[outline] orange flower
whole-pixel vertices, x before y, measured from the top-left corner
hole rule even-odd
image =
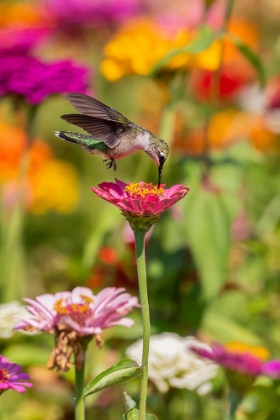
[[[16,127],[0,124],[0,179],[3,183],[3,192],[7,207],[11,208],[18,195],[18,190],[24,186],[23,201],[32,213],[42,214],[50,210],[55,210],[59,212],[66,213],[73,211],[76,207],[79,193],[78,180],[76,172],[72,165],[61,160],[54,159],[52,150],[48,145],[40,140],[35,140],[31,146],[27,157],[27,148],[28,144],[26,132]],[[22,158],[26,158],[28,169],[25,179],[18,179],[19,175]]]
[[[44,11],[40,3],[36,1],[30,2],[14,2],[7,1],[0,4],[0,25],[2,28],[9,27],[32,27],[41,26],[51,20]]]
[[[261,116],[255,116],[254,123],[249,132],[249,136],[251,143],[257,150],[270,154],[280,153],[279,140],[279,136],[275,133],[268,130],[265,125],[264,118]]]
[[[230,21],[228,28],[229,33],[237,37],[244,43],[254,50],[257,50],[259,45],[259,37],[257,29],[253,24],[247,21],[243,20],[234,19]],[[237,60],[239,61],[242,60],[247,61],[242,55],[232,41],[229,39],[224,41],[225,43],[224,55],[223,58],[224,62],[229,62]]]
[[[0,123],[0,181],[17,178],[19,165],[21,156],[27,145],[27,137],[25,132],[19,128]]]
[[[254,125],[255,121],[255,116],[245,112],[238,111],[232,108],[228,108],[213,115],[209,123],[207,137],[207,145],[205,137],[206,133],[202,128],[191,130],[183,140],[177,138],[175,144],[172,146],[177,150],[184,151],[192,155],[201,155],[204,151],[206,146],[210,150],[222,150],[241,140],[247,139],[249,131]]]

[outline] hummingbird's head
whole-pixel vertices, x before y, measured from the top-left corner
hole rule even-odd
[[[167,144],[163,139],[159,139],[155,137],[150,141],[150,147],[146,151],[151,157],[155,162],[157,164],[158,168],[162,168],[168,156],[169,152],[169,148]]]
[[[163,139],[159,139],[155,137],[154,136],[151,140],[149,150],[145,150],[151,157],[154,160],[158,167],[158,188],[159,188],[161,180],[162,170],[164,164],[168,156],[169,152],[169,148],[167,144]]]

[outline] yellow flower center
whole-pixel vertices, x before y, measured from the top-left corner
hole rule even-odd
[[[6,370],[4,369],[0,369],[0,382],[2,382],[6,381],[9,377],[9,376]]]
[[[158,196],[163,195],[164,191],[164,188],[157,188],[157,186],[152,185],[152,183],[147,184],[149,183],[139,182],[141,183],[131,183],[126,186],[124,191],[128,192],[129,193],[131,197],[136,198],[139,196],[143,198],[144,198],[148,195],[154,195]]]
[[[236,341],[231,341],[233,342],[228,342],[224,347],[228,350],[237,353],[244,354],[244,353],[252,355],[261,360],[267,360],[270,356],[268,351],[264,348],[260,346],[248,345],[244,343]]]
[[[89,305],[94,301],[89,296],[81,295],[81,297],[84,302],[82,303],[69,303],[67,299],[63,299],[63,298],[57,300],[54,305],[54,310],[61,315],[67,315],[84,314],[91,310],[90,309]]]

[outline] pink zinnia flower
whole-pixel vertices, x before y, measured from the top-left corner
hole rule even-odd
[[[71,292],[59,292],[55,294],[46,294],[39,296],[34,300],[26,298],[25,301],[30,304],[25,308],[34,316],[30,318],[20,318],[14,329],[18,330],[21,329],[29,331],[43,331],[53,333],[62,325],[66,326],[68,330],[75,331],[78,336],[93,336],[101,333],[103,329],[113,326],[118,325],[130,327],[134,324],[133,320],[123,317],[131,311],[133,307],[139,307],[138,299],[127,293],[123,293],[125,289],[110,287],[104,289],[95,296],[90,289],[83,287],[77,287]]]
[[[116,206],[124,212],[128,213],[132,216],[148,216],[159,215],[164,211],[175,204],[187,194],[189,190],[185,185],[175,185],[168,189],[164,189],[164,184],[161,184],[160,189],[150,183],[148,184],[144,182],[134,183],[126,183],[116,179],[116,183],[110,182],[104,182],[99,184],[99,188],[90,189],[100,197]]]
[[[210,350],[195,348],[191,349],[197,354],[213,361],[220,365],[226,369],[250,375],[251,376],[259,376],[262,372],[262,368],[263,362],[259,358],[248,352],[235,352],[227,349],[219,344],[215,344]]]
[[[55,368],[60,371],[68,371],[72,364],[71,359],[74,354],[75,358],[75,365],[78,369],[82,368],[84,356],[84,350],[91,339],[95,337],[98,348],[102,345],[102,340],[99,335],[103,329],[113,326],[119,325],[128,327],[132,326],[134,322],[130,319],[123,317],[131,311],[133,307],[139,307],[138,299],[127,293],[123,293],[125,289],[110,287],[104,289],[95,296],[90,289],[83,287],[77,287],[71,292],[59,292],[54,295],[48,294],[38,296],[36,300],[28,299],[24,299],[30,304],[25,308],[34,316],[30,318],[18,317],[20,320],[16,325],[14,329],[22,329],[26,331],[44,331],[55,335],[55,345],[48,362],[48,368],[53,369]]]
[[[27,382],[30,378],[28,374],[21,372],[22,368],[21,366],[15,363],[11,362],[6,358],[0,355],[0,394],[9,389],[12,389],[20,393],[22,393],[26,391],[25,387],[30,388],[33,386],[31,383]]]
[[[222,346],[217,343],[209,350],[193,347],[192,350],[198,355],[211,360],[225,369],[226,374],[230,387],[240,392],[246,392],[251,386],[257,376],[264,375],[274,378],[280,378],[280,360],[274,360],[265,362],[269,355],[266,349],[258,346],[252,346],[236,342],[232,342],[225,346]]]

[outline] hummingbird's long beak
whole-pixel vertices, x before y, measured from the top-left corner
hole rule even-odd
[[[159,189],[160,187],[162,175],[162,171],[163,165],[164,162],[160,162],[160,165],[158,167],[158,184],[157,188]]]

